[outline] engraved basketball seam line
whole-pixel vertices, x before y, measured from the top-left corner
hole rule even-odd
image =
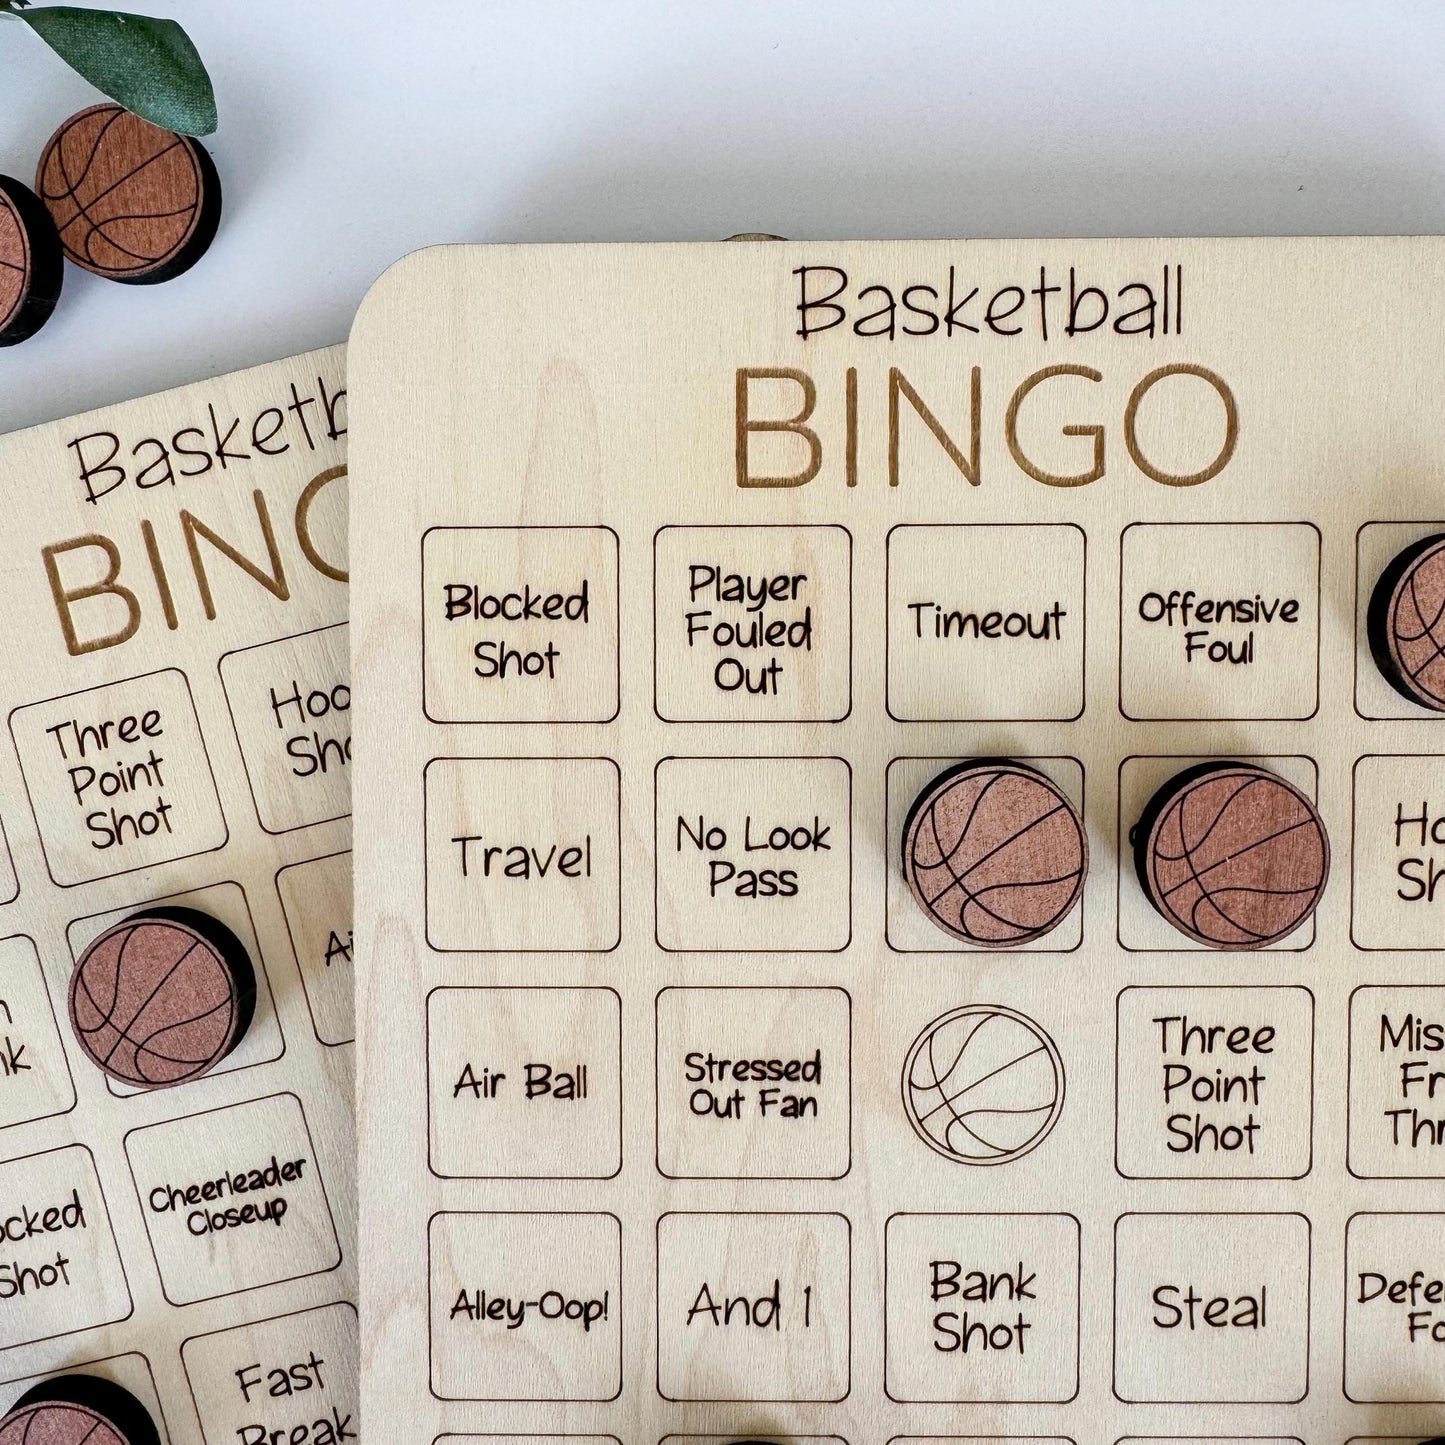
[[[84,246],[86,258],[95,265],[104,269],[119,272],[141,271],[165,263],[176,247],[172,247],[160,257],[149,257],[131,250],[107,234],[103,225],[93,225],[86,235]],[[96,253],[96,245],[100,241],[136,264],[128,265],[112,263],[99,258]],[[130,220],[147,218],[127,216],[119,219]]]
[[[934,1051],[938,1035],[938,1028],[931,1029],[924,1044],[924,1050],[931,1073],[931,1082],[920,1087],[936,1088],[940,1086],[958,1065],[971,1040],[983,1023],[983,1018],[974,1018],[967,1035],[958,1046],[946,1069],[940,1073]],[[910,1068],[910,1080],[913,1075]]]
[[[161,221],[194,212],[197,206],[194,202],[169,211],[125,213],[118,213],[97,222],[93,222],[91,236],[99,235],[110,244],[127,253],[142,258],[144,253],[133,252],[111,237],[107,232],[107,228],[135,221]]]
[[[1210,890],[1201,885],[1199,894],[1190,907],[1187,925],[1200,937],[1216,942],[1226,941],[1205,932],[1198,922],[1200,910],[1209,904],[1216,916],[1230,927],[1261,944],[1284,937],[1301,923],[1309,909],[1302,910],[1286,925],[1265,933],[1238,920],[1217,901],[1221,895],[1251,893],[1264,897],[1295,898],[1303,894],[1319,894],[1319,884],[1303,889],[1265,889],[1239,885]],[[1184,923],[1183,916],[1171,903],[1170,911]]]
[[[85,201],[81,201],[77,193],[79,186],[83,184],[103,140],[105,133],[120,118],[118,114],[109,120],[98,135],[80,177],[72,182],[66,166],[63,147],[58,146],[55,151],[62,176],[69,189],[58,194],[46,192],[46,199],[62,200],[71,199],[77,207],[77,214],[73,216],[60,228],[62,232],[83,215],[89,219],[87,208],[100,202],[138,175],[155,161],[186,143],[178,136],[110,185]],[[192,157],[192,173],[196,170]]]
[[[1438,612],[1433,620],[1427,624],[1423,611],[1414,595],[1414,578],[1408,584],[1412,594],[1410,599],[1415,610],[1419,631],[1406,631],[1402,616],[1404,607],[1400,606],[1395,609],[1392,631],[1394,643],[1413,643],[1429,638],[1433,641],[1432,633],[1434,626],[1438,624],[1441,616]]]
[[[1189,853],[1180,858],[1164,857],[1164,861],[1184,862],[1191,868],[1190,876],[1166,889],[1161,889],[1159,895],[1161,899],[1166,899],[1192,882],[1197,883],[1205,893],[1209,891],[1202,881],[1207,875],[1241,858],[1246,854],[1303,827],[1315,826],[1315,819],[1307,816],[1276,832],[1256,840],[1201,870],[1195,870]],[[1290,893],[1298,890],[1281,889],[1280,893]],[[1265,889],[1258,891],[1268,892],[1272,890]]]
[[[137,266],[125,267],[110,265],[106,269],[119,270],[137,270],[163,263],[186,239],[184,235],[160,257],[146,255],[128,248],[109,234],[107,228],[121,222],[164,220],[181,215],[188,210],[194,213],[196,206],[188,206],[174,211],[117,215],[99,223],[93,223],[85,239],[85,255],[97,265],[107,264],[97,260],[93,248],[98,240],[137,262]]]
[[[947,1069],[941,1075],[938,1071],[933,1050],[938,1037],[939,1025],[931,1026],[924,1048],[933,1077],[932,1083],[924,1087],[941,1087],[943,1082],[957,1066],[975,1035],[987,1020],[987,1015],[970,1015],[971,1026],[966,1036],[960,1043],[956,1052]],[[910,1080],[912,1071],[910,1067]]]
[[[938,831],[937,807],[939,803],[952,789],[953,782],[936,797],[932,799],[927,808],[928,822],[934,838],[935,847],[941,860],[946,860],[952,850],[945,849]],[[985,797],[1002,775],[995,772],[984,784],[973,801],[960,829],[959,845],[967,834]],[[917,848],[915,838],[913,860],[917,866]]]
[[[1076,883],[1080,875],[1077,870],[1057,878],[1033,879],[1023,882],[998,883],[970,892],[965,891],[966,905],[972,904],[984,912],[1016,928],[1023,928],[1026,926],[997,914],[986,904],[981,901],[985,894],[1008,890],[1049,888],[1061,883]],[[1052,916],[1051,923],[1062,917],[1075,895],[1075,890],[1071,890],[1066,901]],[[1040,928],[1051,925],[1040,924],[1035,927]]]
[[[134,1044],[132,1059],[137,1075],[150,1085],[183,1082],[206,1073],[226,1055],[224,1037],[218,1047],[203,1058],[185,1057],[168,1054],[148,1042],[144,1044]],[[152,1074],[147,1067],[151,1062],[176,1066],[185,1071],[164,1077]],[[196,1016],[201,1019],[207,1015]]]
[[[1198,796],[1201,784],[1189,787],[1161,816],[1156,833],[1156,839],[1170,819],[1174,820],[1178,828],[1181,846],[1186,848],[1185,807],[1190,798]],[[1252,781],[1260,781],[1256,778],[1236,775],[1238,785],[1220,801],[1214,817],[1209,821],[1196,846],[1201,846],[1219,824],[1234,797]],[[1153,849],[1158,857],[1172,858],[1157,846]]]
[[[1318,892],[1318,885],[1309,885],[1298,888],[1265,888],[1242,884],[1217,887],[1201,895],[1206,898],[1214,898],[1234,894],[1252,894],[1264,897],[1289,898]]]
[[[100,1023],[87,1030],[77,1018],[76,1023],[77,1028],[81,1033],[90,1034],[98,1032],[100,1028],[104,1027],[109,1016],[109,1010],[101,1008],[91,990],[89,980],[84,968],[78,969],[77,986],[83,991],[86,999],[100,1019]]]
[[[221,1010],[230,1010],[233,1006],[233,999],[229,996],[219,1000],[209,1007],[182,1020],[165,1023],[154,1029],[142,1039],[135,1041],[138,1048],[149,1047],[153,1040],[175,1029],[187,1028],[206,1019]]]
[[[119,122],[123,111],[117,106],[106,117],[90,143],[90,149],[84,160],[79,178],[71,182],[65,154],[65,142],[88,116],[84,114],[71,117],[56,134],[46,154],[42,158],[42,176],[42,198],[60,200],[72,195],[76,187],[84,181],[99,149],[102,140],[110,128]],[[43,188],[45,161],[53,156],[68,191],[53,193]]]
[[[1284,788],[1272,777],[1256,773],[1243,775],[1237,786],[1227,796],[1207,829],[1190,844],[1185,841],[1193,835],[1186,816],[1191,806],[1199,807],[1209,779],[1202,780],[1188,790],[1179,801],[1178,810],[1181,846],[1187,848],[1192,862],[1212,839],[1214,833],[1225,827],[1230,811],[1240,803],[1252,789],[1263,788],[1268,792],[1278,788],[1289,796],[1289,790]]]
[[[1251,786],[1267,783],[1271,780],[1255,775],[1236,775],[1238,786],[1222,800],[1214,817],[1194,844],[1187,844],[1184,811],[1190,800],[1197,799],[1207,783],[1221,781],[1218,775],[1200,780],[1177,799],[1161,818],[1156,833],[1156,838],[1170,817],[1177,817],[1181,845],[1186,851],[1178,855],[1165,853],[1157,845],[1153,849],[1155,856],[1170,861],[1178,861],[1202,847],[1219,825],[1232,802]]]
[[[947,896],[956,887],[962,892],[964,900],[959,916],[958,928],[972,936],[977,936],[963,923],[963,912],[971,903],[989,917],[1023,935],[1045,931],[1053,927],[1070,910],[1078,889],[1072,890],[1067,900],[1048,920],[1035,924],[1027,924],[998,913],[981,901],[982,894],[1007,889],[1029,889],[1048,886],[1061,882],[1078,880],[1081,873],[1077,871],[1058,879],[1031,880],[1024,882],[1012,882],[990,885],[973,892],[960,883],[945,889],[939,897]],[[929,913],[937,917],[943,917],[930,903]]]
[[[1071,909],[1078,896],[1081,869],[1061,878],[1013,881],[989,885],[974,891],[959,883],[950,885],[930,901],[926,911],[948,929],[956,928],[970,938],[979,938],[964,921],[963,915],[971,906],[1013,931],[1020,938],[1045,932],[1056,926]],[[1025,893],[1037,888],[1053,887],[1061,882],[1071,882],[1076,885],[1053,913],[1037,922],[1021,920],[1001,914],[981,900],[985,894],[1007,890],[1019,890]],[[956,924],[934,905],[957,889],[962,897]]]
[[[985,1112],[1004,1114],[1016,1111],[976,1111],[955,1120],[956,1125],[998,1156],[996,1162],[1001,1163],[1008,1162],[1032,1150],[1040,1142],[1050,1128],[1050,1118],[1046,1116],[1030,1134],[1016,1144],[1007,1145],[996,1143],[979,1132],[977,1114]],[[1053,1106],[1044,1106],[1051,1117]],[[972,1155],[960,1155],[963,1160],[968,1161]],[[1033,1110],[1021,1112],[1039,1112]]]
[[[950,875],[952,879],[933,899],[925,900],[931,903],[957,889],[962,891],[966,897],[975,897],[1001,889],[1042,887],[1079,878],[1082,869],[1073,867],[1067,874],[1042,878],[1030,877],[1019,877],[981,885],[975,888],[965,885],[964,876]],[[918,871],[931,873],[946,865],[919,865]]]
[[[138,1054],[144,1052],[173,1063],[195,1063],[200,1061],[164,1054],[154,1041],[175,1030],[188,1028],[201,1023],[224,1010],[229,1014],[234,1007],[230,998],[219,1002],[201,1012],[188,1016],[185,1020],[167,1024],[155,1029],[142,1040],[131,1039]]]
[[[105,1057],[105,1062],[109,1062],[122,1041],[127,1041],[129,1028],[141,1015],[193,950],[201,945],[201,939],[194,939],[188,947],[174,962],[137,1009],[133,1011],[125,1023],[119,1030],[120,1036]],[[118,958],[117,963],[117,1001],[118,1003],[120,975]]]
[[[1199,922],[1199,907],[1209,895],[1209,891],[1202,882],[1195,868],[1191,850],[1186,846],[1183,856],[1189,869],[1189,877],[1185,881],[1192,881],[1198,894],[1189,912],[1188,920],[1170,901],[1168,893],[1160,893],[1160,902],[1197,938],[1216,944],[1224,944],[1224,942],[1234,942],[1234,939],[1221,939],[1206,933]],[[1237,931],[1263,944],[1263,936],[1257,935],[1246,928],[1233,924],[1233,920],[1228,920]],[[1183,801],[1179,810],[1179,842],[1183,843],[1185,836],[1183,829]],[[1215,911],[1224,919],[1224,913],[1215,906]],[[1186,885],[1181,883],[1174,891]]]
[[[1418,674],[1412,674],[1412,679],[1424,694],[1436,700],[1445,701],[1445,694],[1435,690],[1427,683],[1421,682]],[[1440,659],[1434,658],[1426,667],[1430,666]],[[1422,667],[1421,672],[1426,671]]]
[[[1233,942],[1234,940],[1220,937],[1216,934],[1206,933],[1199,919],[1200,910],[1207,905],[1223,923],[1240,934],[1261,944],[1284,935],[1280,933],[1269,934],[1261,932],[1237,921],[1217,904],[1208,893],[1202,893],[1192,906],[1190,912],[1189,925],[1197,936],[1219,943]]]
[[[974,1117],[981,1114],[1000,1115],[1024,1115],[1051,1111],[1054,1106],[1050,1103],[1028,1108],[1012,1108],[997,1106],[981,1106],[967,1110],[957,1116],[961,1122],[965,1119]]]
[[[229,1034],[229,1028],[218,1045],[202,1058],[192,1058],[170,1055],[155,1047],[152,1041],[175,1029],[184,1028],[200,1022],[223,1009],[233,1011],[233,1001],[228,998],[199,1014],[193,1015],[182,1022],[164,1025],[140,1041],[132,1040],[137,1071],[141,1069],[143,1057],[161,1062],[186,1066],[190,1070],[203,1070],[224,1055],[224,1043]]]
[[[991,1162],[998,1163],[1005,1162],[1002,1156],[1003,1152],[996,1147],[987,1143],[961,1120],[953,1119],[945,1129],[938,1143],[949,1158],[957,1162],[970,1162],[980,1159],[987,1159]],[[976,1142],[982,1152],[961,1148],[952,1141],[952,1136],[955,1126],[971,1139]]]
[[[119,122],[124,112],[118,106],[104,121],[91,141],[89,151],[85,156],[79,176],[72,179],[67,161],[65,141],[78,128],[82,117],[73,117],[57,135],[47,156],[42,157],[42,183],[46,159],[52,155],[66,189],[57,193],[42,188],[43,199],[56,201],[71,200],[75,205],[78,213],[84,211],[76,193],[87,177],[108,131]],[[67,226],[77,217],[71,217]],[[62,234],[65,227],[59,227]]]
[[[1423,630],[1419,633],[1411,635],[1402,633],[1396,633],[1403,641],[1415,641],[1427,635],[1433,640],[1434,629],[1445,615],[1445,596],[1443,596],[1440,605],[1428,623],[1419,599],[1418,590],[1418,582],[1423,563],[1426,559],[1422,558],[1410,571],[1406,584],[1408,588],[1411,604],[1414,608]],[[1397,617],[1399,610],[1398,605],[1396,611]]]
[[[947,1077],[958,1068],[958,1062],[967,1050],[975,1035],[983,1026],[984,1019],[974,1019],[974,1024],[948,1063],[948,1067],[939,1075],[938,1062],[933,1055],[933,1046],[938,1040],[938,1030],[931,1030],[925,1048],[929,1069],[934,1078],[931,1084],[921,1086],[927,1088],[939,1088]],[[909,1069],[910,1078],[913,1071]]]
[[[90,988],[90,963],[94,961],[92,951],[100,940],[93,941],[82,963],[82,979],[86,988],[87,995],[100,1013],[104,1022],[110,1021],[119,1002],[120,978],[126,949],[140,925],[132,923],[121,927],[127,927],[127,931],[121,939],[114,964],[114,991],[109,1003],[103,1006],[96,1000]],[[111,936],[109,929],[101,938]]]
[[[1420,684],[1421,690],[1430,695],[1436,697],[1441,696],[1426,683],[1420,683],[1421,675],[1440,661],[1445,658],[1445,647],[1437,649],[1419,668],[1414,670],[1407,668],[1402,669],[1412,681]]]
[[[945,850],[937,833],[936,806],[930,809],[930,819],[933,825],[935,840],[940,856],[940,864],[951,867],[951,861],[966,841],[978,809],[982,805],[984,797],[995,785],[1001,783],[1007,775],[1000,773],[991,778],[977,797],[966,821],[961,829],[957,840],[952,848]],[[1024,829],[1012,835],[973,863],[963,874],[954,876],[960,878],[980,866],[1001,849],[1006,847],[1028,829]],[[1058,811],[1057,807],[1033,820],[1029,827]],[[1042,789],[1049,796],[1057,798],[1050,790]],[[931,867],[938,865],[918,865]]]
[[[40,157],[40,167],[36,175],[36,188],[42,201],[62,201],[74,191],[65,162],[65,139],[79,126],[80,116],[72,116],[53,136]],[[52,191],[48,183],[48,174],[53,159],[65,191]],[[95,158],[95,146],[93,142],[81,173],[81,179],[85,178]],[[102,136],[116,119],[118,113],[112,113],[102,125],[96,136]]]
[[[931,863],[914,862],[915,870],[922,872],[931,872],[941,868],[947,869],[954,882],[960,884],[973,872],[1036,826],[1065,809],[1062,803],[1048,812],[1040,815],[1031,822],[1013,833],[975,861],[960,873],[953,870],[951,860],[966,839],[961,836],[958,843],[945,854],[940,847],[940,856],[937,862]]]
[[[1192,790],[1176,801],[1160,821],[1155,833],[1156,841],[1171,817],[1177,818],[1181,846],[1185,851],[1178,853],[1165,852],[1157,842],[1150,849],[1155,858],[1167,862],[1187,861],[1202,849],[1222,820],[1232,803],[1254,784],[1277,785],[1300,806],[1304,806],[1306,820],[1312,820],[1313,814],[1296,794],[1279,780],[1255,777],[1242,780],[1241,784],[1223,803],[1213,821],[1194,843],[1185,843],[1188,833],[1185,825],[1184,810],[1189,800],[1197,795],[1198,789]],[[1239,854],[1231,853],[1220,861],[1227,861]]]
[[[1434,630],[1445,610],[1445,597],[1435,616],[1428,624],[1424,624],[1424,616],[1419,604],[1416,587],[1419,569],[1411,573],[1409,584],[1412,604],[1423,625],[1422,633],[1411,635],[1397,632],[1392,642],[1392,652],[1403,673],[1425,696],[1437,701],[1445,700],[1445,695],[1421,680],[1424,673],[1445,657],[1445,644],[1435,638]],[[1426,639],[1430,645],[1425,657],[1416,668],[1408,666],[1401,655],[1400,643],[1417,643]]]
[[[82,1413],[74,1407],[67,1404],[61,1405],[43,1401],[30,1410],[26,1417],[20,1445],[27,1445],[31,1429],[38,1418],[48,1410],[66,1413]],[[72,1445],[83,1445],[103,1422],[97,1417],[87,1432]]]
[[[962,886],[968,876],[1040,824],[1066,810],[1066,805],[1060,801],[1056,806],[1019,829],[980,857],[961,873],[954,872],[950,862],[965,840],[965,835],[961,835],[958,843],[941,858],[939,863],[927,865],[916,863],[917,868],[931,870],[940,866],[947,867],[954,884]]]
[[[967,1111],[961,1113],[952,1107],[952,1100],[945,1097],[944,1104],[938,1107],[948,1107],[952,1123],[944,1128],[943,1141],[950,1151],[963,1157],[960,1151],[956,1150],[949,1141],[953,1124],[957,1126],[986,1149],[998,1154],[1006,1154],[1010,1151],[983,1138],[966,1120],[974,1114],[983,1111]],[[936,1109],[924,1118],[931,1118]]]
[[[1305,915],[1301,912],[1287,925],[1270,932],[1263,932],[1239,921],[1217,901],[1218,894],[1204,893],[1193,904],[1190,911],[1190,925],[1200,936],[1209,938],[1215,942],[1227,942],[1216,934],[1206,934],[1199,921],[1200,911],[1207,905],[1224,925],[1259,943],[1267,943],[1286,936],[1301,924]],[[1301,892],[1312,892],[1316,890],[1282,890],[1277,893],[1257,889],[1235,888],[1218,892],[1242,893],[1251,892],[1267,896],[1287,898],[1296,897]]]
[[[1048,1053],[1047,1047],[1040,1041],[1037,1047],[1015,1057],[976,1079],[957,1092],[951,1095],[945,1095],[942,1103],[919,1117],[925,1121],[946,1107],[952,1112],[952,1105],[966,1093],[1022,1062],[1040,1053]]]
[[[972,1128],[961,1118],[955,1116],[952,1122],[998,1162],[1003,1162],[1011,1151],[987,1141]],[[954,1148],[947,1140],[950,1130],[945,1131],[945,1144],[956,1158],[965,1159],[973,1157]]]
[[[4,285],[14,293],[7,298],[0,296],[0,329],[8,328],[22,311],[26,301],[26,281],[36,259],[29,237],[13,204],[7,196],[0,192],[0,223],[4,223],[4,236],[0,243],[4,248],[4,253],[0,255],[0,267],[8,273]],[[6,257],[18,252],[20,259],[14,262]]]
[[[1247,844],[1207,865],[1201,870],[1193,871],[1192,855],[1198,851],[1197,847],[1182,855],[1156,854],[1156,861],[1178,864],[1191,865],[1191,876],[1163,891],[1162,897],[1188,883],[1192,879],[1196,881],[1205,875],[1242,857],[1247,853],[1296,829],[1315,824],[1315,819],[1308,815],[1275,832]]]
[[[195,210],[197,205],[193,202],[165,211],[135,212],[116,213],[94,223],[94,231],[103,233],[106,227],[114,226],[120,223],[135,221],[166,220]]]
[[[1184,842],[1190,835],[1190,829],[1186,825],[1186,811],[1192,802],[1198,807],[1201,803],[1201,796],[1211,781],[1218,781],[1218,777],[1201,779],[1187,789],[1177,801],[1174,811],[1177,815],[1181,845],[1190,853],[1198,852],[1221,825],[1231,806],[1252,787],[1271,785],[1274,780],[1257,774],[1246,773],[1235,775],[1237,786],[1223,798],[1211,822],[1191,845]],[[1161,852],[1160,857],[1170,856]]]

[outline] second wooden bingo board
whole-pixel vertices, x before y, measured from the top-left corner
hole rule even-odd
[[[139,1445],[341,1445],[358,1437],[350,885],[350,745],[346,567],[345,349],[336,346],[0,437],[0,483],[9,502],[0,552],[0,1254],[0,1440]]]
[[[1423,1439],[1445,1423],[1445,719],[1444,245],[1430,240],[789,243],[434,249],[399,264],[367,299],[352,336],[354,657],[366,782],[357,800],[363,1391],[368,1430],[391,1442],[578,1436],[628,1441],[981,1437]]]

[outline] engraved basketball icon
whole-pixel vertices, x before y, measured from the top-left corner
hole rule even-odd
[[[158,127],[113,104],[100,104],[72,116],[51,137],[37,167],[36,190],[50,212],[66,254],[75,264],[109,279],[141,285],[167,280],[184,272],[199,259],[215,236],[220,214],[220,184],[213,163],[198,142]]]
[[[902,1079],[903,1102],[911,1126],[928,1147],[956,1162],[979,1166],[1001,1165],[1030,1153],[1052,1131],[1062,1111],[1066,1084],[1061,1058],[1053,1041],[1038,1024],[1015,1010],[993,1005],[966,1005],[943,1015],[925,1027],[908,1052]]]
[[[84,950],[71,977],[69,1011],[76,1038],[94,1063],[117,1081],[139,1088],[157,1088],[201,1077],[233,1049],[249,1024],[255,1003],[255,977],[242,945],[224,926],[194,909],[152,909],[106,930]]]
[[[1289,782],[1259,765],[1243,762],[1205,763],[1180,772],[1153,795],[1132,835],[1137,876],[1151,903],[1174,927],[1200,944],[1220,950],[1255,950],[1285,938],[1312,915],[1323,893],[1329,869],[1329,845],[1324,825],[1311,800]]]
[[[1409,701],[1431,710],[1445,712],[1445,534],[1436,534],[1418,541],[1395,557],[1380,577],[1372,593],[1367,615],[1367,630],[1372,655],[1386,681]]]
[[[902,843],[903,870],[912,895],[931,922],[954,938],[984,948],[1011,947],[1038,939],[1060,924],[1079,900],[1087,867],[1087,844],[1081,818],[1058,785],[1040,771],[1009,759],[986,759],[961,764],[935,777],[916,798],[905,820]]]

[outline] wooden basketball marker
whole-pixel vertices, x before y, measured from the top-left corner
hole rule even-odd
[[[146,1406],[125,1388],[100,1375],[75,1374],[52,1377],[26,1391],[0,1421],[0,1441],[5,1445],[159,1445],[160,1435]]]
[[[1223,950],[1256,949],[1289,937],[1311,916],[1321,900],[1329,872],[1329,843],[1323,822],[1309,797],[1280,777],[1259,765],[1218,761],[1196,765],[1174,776],[1150,799],[1131,834],[1138,883],[1157,911],[1182,933],[1207,947]]]
[[[1378,579],[1371,599],[1368,619],[1370,646],[1381,675],[1410,703],[1445,713],[1445,534],[1422,538],[1396,556]]]
[[[901,867],[915,901],[931,922],[953,938],[981,947],[1011,947],[1046,936],[1077,903],[1087,868],[1087,846],[1083,824],[1066,794],[1042,772],[1007,760],[973,760],[946,770],[921,791],[908,812],[902,840]]]
[[[101,277],[129,284],[153,284],[172,279],[189,269],[208,249],[219,225],[222,192],[215,166],[199,141],[163,129],[113,103],[102,103],[71,116],[51,137],[37,165],[36,190],[49,210],[67,259]]]

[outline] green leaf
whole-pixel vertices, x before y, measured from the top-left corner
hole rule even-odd
[[[78,73],[112,99],[143,118],[166,129],[193,136],[211,134],[217,127],[216,103],[210,79],[196,49],[181,26],[173,21],[109,11],[93,11],[71,6],[46,6],[22,10],[18,16]]]

